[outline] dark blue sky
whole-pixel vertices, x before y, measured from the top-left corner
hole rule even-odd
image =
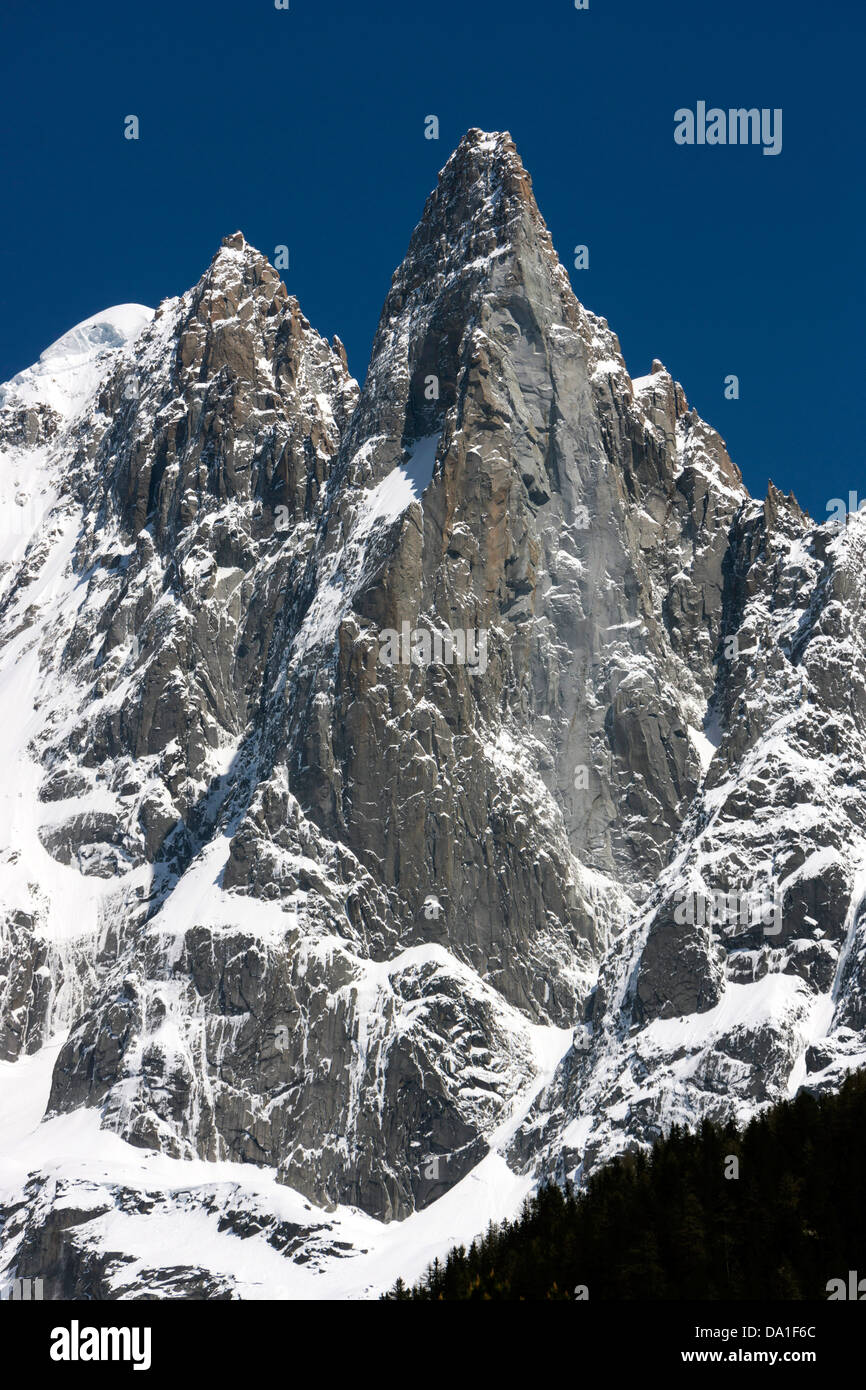
[[[224,235],[238,228],[264,252],[284,242],[292,255],[286,283],[317,330],[344,339],[353,373],[363,379],[381,303],[438,171],[466,128],[509,129],[533,178],[537,199],[580,298],[618,332],[630,372],[643,375],[657,355],[682,382],[691,402],[723,434],[751,489],[762,495],[769,475],[824,520],[829,497],[866,492],[864,374],[863,6],[860,0],[717,0],[592,0],[584,13],[569,0],[440,0],[430,3],[293,0],[287,13],[268,0],[153,0],[137,4],[4,0],[0,41],[3,219],[0,240],[0,380],[7,379],[74,323],[115,302],[152,304],[195,283]],[[783,108],[783,152],[772,158],[753,147],[680,147],[673,142],[674,110],[702,101],[718,106]],[[442,122],[439,142],[423,139],[424,116],[436,113]],[[577,242],[590,246],[590,270],[571,269]],[[141,140],[123,139],[123,118],[139,115]],[[740,400],[724,399],[724,378],[739,376]]]

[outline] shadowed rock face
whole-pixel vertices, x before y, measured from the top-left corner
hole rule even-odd
[[[510,1162],[534,1171],[583,1172],[614,1151],[706,1113],[743,1113],[801,1083],[833,1085],[856,1056],[864,1017],[858,875],[862,798],[862,526],[835,538],[772,488],[763,507],[750,499],[722,443],[660,363],[632,382],[613,332],[575,300],[510,137],[470,130],[442,172],[385,301],[364,388],[358,392],[340,344],[319,338],[268,262],[237,234],[226,239],[201,282],[111,353],[88,405],[66,419],[6,392],[0,407],[0,440],[15,468],[35,459],[57,483],[51,519],[6,567],[1,601],[7,661],[32,663],[34,719],[22,736],[33,766],[32,833],[11,854],[42,854],[74,875],[79,930],[60,934],[58,889],[11,876],[0,958],[0,1056],[33,1051],[59,1026],[69,1030],[54,1071],[49,1113],[97,1107],[104,1125],[145,1149],[264,1165],[319,1203],[349,1202],[388,1218],[432,1202],[476,1164],[538,1067],[532,1024],[578,1029],[574,1048],[511,1141]],[[780,931],[682,918],[687,894],[773,893],[780,892]]]

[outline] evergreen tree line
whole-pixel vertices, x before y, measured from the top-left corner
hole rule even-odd
[[[401,1281],[383,1298],[398,1301],[483,1299],[538,1300],[583,1297],[593,1300],[774,1300],[828,1299],[827,1282],[854,1270],[866,1281],[866,1070],[850,1075],[838,1094],[816,1097],[806,1092],[761,1114],[744,1129],[704,1121],[695,1133],[676,1127],[649,1152],[625,1153],[594,1174],[580,1193],[551,1183],[526,1201],[519,1219],[491,1226],[468,1250],[458,1246],[409,1290]]]

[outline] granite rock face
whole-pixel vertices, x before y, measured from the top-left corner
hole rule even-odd
[[[45,1128],[81,1111],[121,1141],[164,1158],[253,1164],[314,1203],[399,1219],[438,1200],[495,1152],[521,1173],[583,1175],[610,1154],[706,1114],[742,1116],[802,1085],[833,1085],[866,1055],[863,930],[863,520],[836,535],[775,490],[754,503],[718,435],[698,417],[661,362],[633,381],[609,325],[577,302],[510,137],[470,131],[444,168],[386,298],[363,389],[350,378],[342,345],[316,334],[270,264],[237,233],[225,240],[196,288],[156,310],[98,315],[0,391],[1,463],[27,522],[2,538],[0,670],[12,777],[0,887],[0,1057],[26,1058],[58,1038]],[[65,1269],[63,1289],[119,1287],[120,1269],[45,1222],[31,1193],[6,1244]],[[228,1296],[229,1284],[175,1265],[136,1271],[135,1296]],[[117,1184],[99,1189],[106,1212],[119,1201]],[[552,1045],[562,1062],[539,1091]]]

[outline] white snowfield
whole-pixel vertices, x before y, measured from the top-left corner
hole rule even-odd
[[[44,350],[37,362],[0,386],[0,407],[16,400],[26,405],[46,404],[65,417],[72,417],[82,408],[105,375],[108,364],[117,350],[132,344],[154,316],[154,310],[138,304],[125,304],[111,307],[79,323]]]
[[[37,1171],[46,1179],[47,1198],[55,1208],[66,1203],[97,1213],[77,1230],[92,1250],[131,1256],[112,1283],[117,1297],[144,1272],[188,1265],[231,1280],[237,1298],[271,1300],[375,1300],[401,1277],[409,1283],[457,1243],[467,1245],[491,1223],[515,1215],[535,1185],[531,1178],[514,1173],[502,1154],[536,1094],[548,1081],[571,1039],[571,1030],[535,1029],[537,1073],[529,1089],[515,1103],[512,1115],[491,1138],[491,1152],[464,1179],[432,1205],[400,1222],[378,1222],[358,1209],[342,1207],[326,1212],[276,1180],[272,1171],[234,1163],[177,1160],[127,1144],[115,1134],[100,1127],[98,1112],[85,1110],[43,1121],[59,1040],[15,1064],[0,1062],[0,1203],[18,1198],[29,1175]],[[218,1228],[218,1216],[203,1207],[205,1198],[216,1207],[230,1205],[312,1229],[303,1264],[284,1257],[268,1243],[265,1234],[244,1237]],[[163,1208],[133,1215],[115,1208],[114,1192],[121,1188],[164,1198]],[[0,1253],[0,1272],[14,1261],[14,1249]]]

